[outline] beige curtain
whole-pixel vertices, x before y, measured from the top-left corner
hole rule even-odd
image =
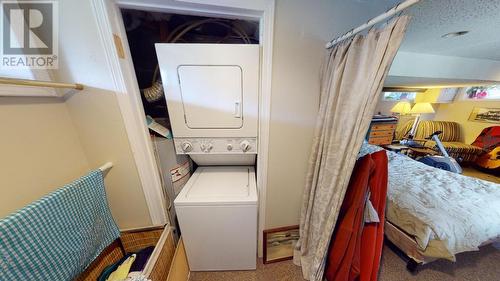
[[[366,35],[357,35],[351,40],[336,46],[328,53],[322,74],[320,105],[316,126],[303,200],[300,225],[300,238],[295,248],[294,262],[302,267],[304,278],[308,280],[322,280],[329,243],[357,155],[366,133],[387,73],[403,38],[409,20],[409,16],[400,16],[389,23],[381,30],[373,29]]]

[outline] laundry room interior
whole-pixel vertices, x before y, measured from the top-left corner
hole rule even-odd
[[[492,225],[466,250],[444,249],[436,243],[444,232],[429,234],[425,250],[417,233],[388,221],[397,213],[387,206],[411,188],[409,179],[442,181],[413,185],[468,188],[485,197],[467,203],[482,202],[490,217],[500,212],[494,200],[500,199],[498,156],[499,104],[500,58],[478,51],[442,50],[452,39],[472,50],[474,41],[500,47],[500,40],[489,41],[486,19],[494,21],[488,10],[500,11],[498,1],[477,1],[473,4],[457,0],[402,0],[348,1],[260,0],[256,1],[194,0],[49,0],[45,8],[21,1],[1,8],[11,17],[24,8],[44,15],[49,6],[55,16],[49,33],[46,25],[22,35],[24,28],[12,28],[4,43],[19,46],[35,38],[56,40],[50,45],[57,67],[0,67],[0,182],[0,253],[0,265],[5,264],[0,280],[125,280],[129,281],[268,280],[356,280],[396,280],[403,275],[408,280],[466,280],[478,270],[484,270],[484,276],[500,276],[491,263],[500,256],[500,225],[471,206],[474,225]],[[455,21],[449,6],[484,12],[484,20],[476,19],[463,26]],[[449,11],[449,17],[431,25],[432,11]],[[14,55],[15,59],[46,57],[43,50]],[[402,176],[415,162],[421,162],[427,165]],[[413,162],[394,165],[400,155]],[[430,28],[439,39],[422,35]],[[447,168],[433,162],[445,157]],[[412,142],[423,139],[424,146],[412,147]],[[406,189],[393,196],[396,186]],[[471,14],[461,10],[460,15],[468,19]],[[445,170],[446,174],[434,174],[435,170]]]
[[[259,23],[255,21],[153,12],[129,9],[121,9],[133,64],[141,94],[141,99],[149,128],[153,133],[152,138],[163,179],[167,187],[167,200],[169,216],[173,231],[178,237],[179,223],[177,216],[180,207],[174,208],[174,200],[199,165],[204,166],[239,165],[251,166],[251,175],[242,173],[246,186],[255,186],[256,147],[258,104],[258,86],[259,50]],[[206,57],[217,56],[218,51],[222,57],[234,52],[237,57],[249,57],[253,66],[247,67],[244,62],[233,61],[221,62],[190,58],[196,56]],[[235,49],[217,49],[204,44],[221,44],[236,45]],[[241,44],[255,45],[251,53],[237,51]],[[182,60],[171,66],[172,57],[182,56],[183,50],[188,50],[183,54],[190,60]],[[212,175],[209,181],[230,177],[235,171],[226,174]],[[241,233],[232,233],[222,240],[220,236],[217,240],[226,244],[231,236],[241,236]],[[222,246],[213,241],[214,249],[206,249],[209,255]],[[167,99],[164,91],[180,93],[175,98],[173,94]],[[241,77],[249,72],[253,72],[252,80]],[[203,239],[199,237],[193,237],[191,245]],[[208,174],[217,172],[217,168],[207,169]],[[256,85],[251,88],[242,88],[241,85]],[[233,257],[220,263],[228,264]],[[256,217],[252,219],[254,225],[252,229],[256,227]],[[176,172],[179,179],[171,180]],[[180,100],[182,109],[175,106]],[[176,151],[186,154],[175,156]],[[175,89],[168,86],[178,83]],[[207,231],[201,230],[191,230],[200,233]],[[169,174],[162,171],[174,170]],[[216,228],[230,228],[230,225]],[[192,256],[201,254],[192,252]],[[202,189],[213,189],[208,186]],[[231,187],[220,187],[225,190]],[[201,269],[209,270],[210,266]],[[254,182],[250,185],[249,178]],[[191,51],[192,44],[196,44]]]
[[[175,233],[183,237],[187,254],[190,260],[190,269],[198,271],[239,269],[246,270],[256,269],[257,197],[255,168],[257,153],[258,89],[259,81],[259,22],[233,19],[212,18],[122,9],[122,13],[133,63],[149,128],[171,141],[159,143],[154,139],[155,148],[169,146],[170,154],[185,154],[184,163],[177,161],[169,163],[160,156],[156,158],[164,163],[160,171],[171,170],[172,174],[161,173],[165,182],[180,185],[178,189],[167,190],[170,219]],[[219,250],[226,247],[237,254],[233,254]],[[177,172],[179,180],[173,182],[172,177]],[[239,228],[232,227],[240,220]],[[212,242],[209,237],[217,237]],[[207,222],[208,226],[199,222]]]

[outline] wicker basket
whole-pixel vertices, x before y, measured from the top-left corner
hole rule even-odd
[[[108,266],[117,262],[126,255],[125,254],[121,245],[119,239],[110,245],[91,263],[89,267],[74,280],[79,281],[93,281],[97,280],[103,270]]]
[[[174,256],[176,248],[173,236],[170,230],[156,227],[131,231],[122,232],[121,237],[105,249],[92,263],[86,270],[75,279],[77,281],[96,281],[104,268],[119,261],[127,253],[136,252],[144,248],[152,246],[158,247],[161,246],[161,250],[157,247],[150,258],[151,264],[145,270],[144,274],[153,281],[167,281]],[[160,243],[161,236],[167,237]]]
[[[138,251],[147,247],[156,246],[164,229],[162,228],[150,228],[148,229],[138,230],[123,232],[121,234],[121,241],[123,245],[125,252],[129,253]]]

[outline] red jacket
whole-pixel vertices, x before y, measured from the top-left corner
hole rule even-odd
[[[353,171],[341,208],[333,235],[330,243],[325,272],[326,279],[330,281],[367,280],[377,280],[378,271],[383,244],[383,238],[384,214],[387,190],[387,157],[385,151],[379,151],[358,160]],[[364,212],[368,190],[370,190],[370,199],[379,216],[380,223],[364,224]]]

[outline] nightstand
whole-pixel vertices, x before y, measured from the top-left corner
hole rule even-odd
[[[394,131],[397,125],[397,121],[379,122],[381,121],[372,121],[368,132],[366,136],[366,140],[367,140],[369,144],[380,145],[390,145],[393,139]]]

